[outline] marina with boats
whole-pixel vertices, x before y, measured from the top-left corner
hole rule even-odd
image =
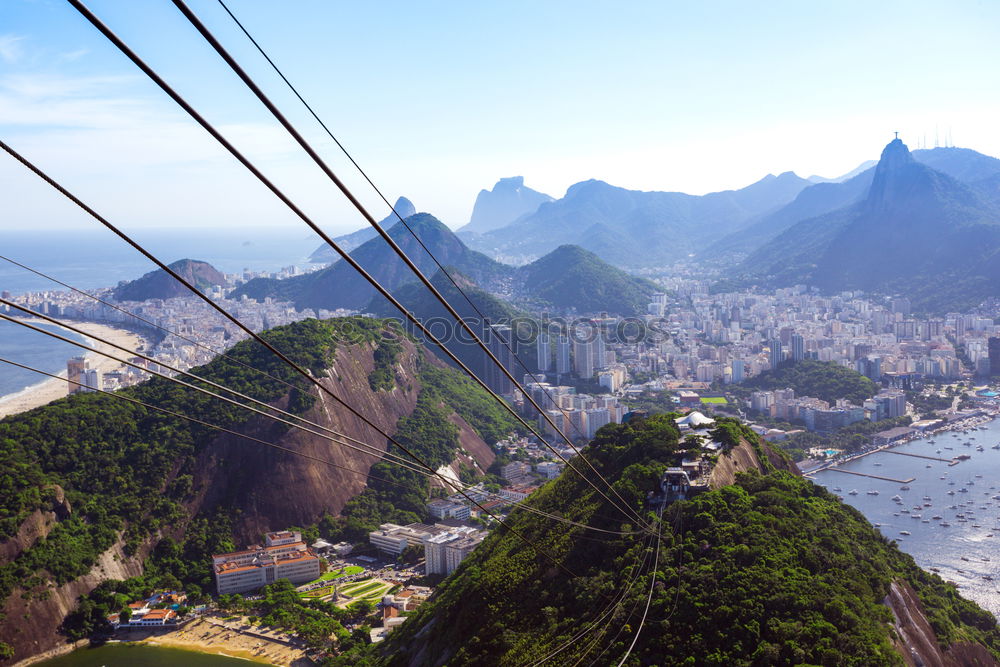
[[[862,512],[886,538],[894,540],[923,567],[942,576],[996,615],[1000,615],[1000,590],[994,582],[1000,579],[1000,571],[993,558],[1000,546],[1000,420],[991,415],[982,415],[947,428],[919,435],[830,462],[809,472],[810,477]],[[845,482],[850,480],[844,473],[856,479],[855,488]]]

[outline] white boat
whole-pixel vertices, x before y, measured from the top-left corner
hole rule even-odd
[[[875,496],[879,495],[879,491],[873,489],[867,491],[867,495],[870,495]]]
[[[907,531],[903,530],[905,531],[900,531],[900,535],[910,536],[908,535],[912,534],[908,531]]]
[[[858,495],[859,492],[855,489],[853,489],[847,494],[854,496],[854,495]]]

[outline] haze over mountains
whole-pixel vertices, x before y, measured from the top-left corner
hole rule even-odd
[[[492,189],[480,191],[469,223],[453,233],[440,223],[426,227],[425,242],[444,253],[441,263],[458,269],[476,285],[494,293],[517,291],[527,299],[536,297],[509,264],[528,264],[569,244],[625,271],[663,267],[679,260],[730,262],[730,275],[745,284],[781,285],[803,283],[825,290],[857,289],[910,294],[918,307],[938,308],[958,297],[964,307],[1000,292],[993,288],[1000,270],[992,255],[1000,246],[993,223],[1000,218],[1000,161],[969,149],[948,147],[909,152],[900,140],[889,145],[902,148],[896,160],[867,161],[840,177],[804,179],[791,172],[770,175],[744,188],[698,196],[685,193],[629,190],[597,180],[576,183],[559,200],[525,186],[523,177],[501,178]],[[290,298],[301,306],[363,308],[373,295],[366,286],[331,291],[327,280],[359,281],[343,267],[338,274],[304,276],[282,285],[249,284],[241,294]],[[346,250],[358,250],[372,242],[362,255],[379,273],[388,275],[390,289],[399,283],[390,276],[402,268],[370,227],[336,238]],[[438,269],[417,246],[407,249],[430,277]],[[407,219],[416,212],[412,202],[400,196],[395,209]],[[330,249],[321,246],[310,259],[327,262],[337,259]],[[880,206],[865,208],[862,203],[871,198],[887,197]],[[641,312],[641,304],[630,298],[625,311]],[[392,215],[379,224],[391,228],[399,224]],[[407,231],[396,231],[401,242],[412,243]],[[597,284],[587,279],[586,289]]]
[[[523,216],[532,214],[544,203],[554,200],[548,195],[524,186],[523,176],[500,178],[491,191],[481,190],[477,197],[470,222],[459,229],[457,233],[485,233],[506,226]]]
[[[562,199],[542,204],[533,214],[522,217],[509,225],[468,240],[473,248],[495,255],[536,258],[564,244],[576,244],[619,266],[638,267],[673,261],[702,249],[706,232],[715,235],[733,230],[742,222],[788,203],[810,183],[789,171],[778,176],[770,175],[743,189],[698,196],[672,192],[648,192],[628,190],[597,180],[584,181],[571,186]]]
[[[457,276],[460,281],[486,293],[499,294],[536,307],[562,312],[572,310],[588,313],[602,311],[625,315],[641,314],[658,287],[650,281],[632,276],[578,246],[562,246],[531,264],[517,268],[494,261],[485,255],[468,248],[458,236],[430,214],[420,213],[406,219],[407,224],[444,267]],[[345,262],[338,262],[320,271],[285,279],[257,278],[237,289],[231,297],[245,296],[258,300],[268,297],[291,301],[301,308],[368,310],[384,314],[395,314],[394,309],[387,311],[380,304],[385,300]],[[382,238],[373,238],[352,252],[351,256],[390,291],[418,282]],[[389,229],[389,234],[426,275],[454,289],[435,263],[400,222]],[[397,295],[401,302],[422,318],[439,315],[432,300],[418,299],[413,307],[405,298],[411,291],[402,290]],[[421,287],[415,290],[417,295],[427,291]]]
[[[377,236],[377,232],[369,224],[353,232],[332,238],[335,242],[347,252],[351,251]],[[398,223],[400,217],[405,219],[413,215],[417,212],[415,207],[411,201],[405,197],[400,196],[393,206],[393,211],[379,222],[379,226],[383,228],[389,228]],[[313,263],[332,263],[340,259],[339,255],[329,246],[324,243],[317,247],[308,260]]]
[[[300,308],[361,309],[367,305],[376,292],[347,262],[338,262],[320,271],[282,280],[259,278],[250,281],[235,292],[234,297],[245,295],[257,299],[272,297],[292,301]],[[479,284],[490,284],[502,277],[510,269],[480,253],[468,249],[445,225],[429,214],[423,213],[407,217],[407,224],[443,265],[455,267]],[[352,257],[384,286],[390,290],[414,280],[412,273],[381,238],[372,238],[351,252]],[[433,275],[438,267],[401,222],[397,222],[388,229],[389,235],[415,263],[425,275]]]
[[[757,249],[738,268],[736,272],[773,286],[805,283],[827,292],[856,289],[908,295],[918,309],[964,308],[997,293],[996,279],[1000,277],[1000,212],[995,203],[998,160],[965,149],[937,149],[913,155],[898,138],[887,145],[876,168],[839,185],[827,184],[821,203],[814,202],[810,215],[793,223]],[[870,177],[870,187],[862,187]]]

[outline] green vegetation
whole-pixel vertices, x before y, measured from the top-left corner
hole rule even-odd
[[[614,663],[623,655],[638,628],[632,611],[643,606],[655,576],[648,621],[628,664],[656,664],[745,666],[762,664],[899,665],[903,658],[893,649],[892,615],[882,602],[894,581],[914,589],[942,646],[961,641],[979,642],[1000,659],[1000,631],[991,615],[958,595],[955,587],[924,571],[872,528],[862,515],[809,481],[766,465],[767,474],[739,474],[737,483],[667,507],[662,516],[659,566],[654,576],[648,569],[655,541],[649,535],[595,538],[593,534],[517,510],[510,514],[511,525],[573,571],[570,577],[507,531],[496,530],[382,648],[356,647],[333,664],[511,664],[527,664],[566,644],[559,660]],[[645,512],[643,500],[679,448],[678,433],[667,415],[602,428],[588,451],[590,459],[634,509]],[[632,527],[577,477],[565,474],[532,497],[533,506],[600,528],[615,530]],[[609,602],[622,592],[626,594],[609,616],[591,627],[587,641],[573,641],[574,634],[593,623]],[[753,435],[735,421],[726,421],[718,436],[738,440]],[[767,453],[756,437],[751,441],[758,452]]]
[[[163,588],[183,587],[197,600],[215,588],[209,564],[211,554],[235,549],[230,518],[236,515],[233,498],[221,497],[193,517],[185,506],[199,490],[195,488],[199,454],[218,437],[214,430],[100,394],[77,394],[0,422],[0,540],[12,536],[31,511],[55,509],[61,518],[46,537],[38,540],[11,562],[0,564],[0,601],[18,587],[28,595],[48,596],[44,586],[64,584],[90,571],[99,556],[121,538],[129,555],[144,545],[151,547],[141,578],[104,582],[68,616],[62,629],[72,638],[87,636],[105,626],[105,615],[120,610],[123,603]],[[451,399],[462,403],[457,408],[479,432],[492,436],[505,432],[512,423],[504,416],[497,424],[480,390],[455,381],[450,370],[429,371],[415,412],[400,421],[400,435],[437,466],[452,459],[457,447],[457,429],[449,420]],[[324,321],[307,320],[266,332],[263,337],[315,375],[327,372],[339,346],[364,345],[392,348],[402,333],[395,322],[356,317]],[[303,387],[306,383],[290,368],[256,343],[246,341],[192,373],[267,402],[286,401],[289,410],[300,414],[312,406],[315,399]],[[241,429],[252,413],[156,378],[122,394],[228,428]],[[397,505],[402,509],[392,517],[416,521],[422,518],[426,479],[403,469],[399,474],[414,491],[402,495],[392,486],[362,495],[359,525],[366,529]],[[269,437],[279,437],[286,427],[270,426]],[[275,379],[255,373],[234,359],[264,371]],[[60,488],[65,492],[66,508],[57,500]],[[391,365],[391,352],[379,364]]]
[[[331,637],[346,638],[350,635],[340,622],[349,619],[350,613],[340,609],[336,605],[318,600],[302,600],[289,580],[282,579],[262,589],[260,600],[248,601],[238,595],[231,596],[227,595],[220,596],[218,603],[221,609],[250,614],[259,625],[279,628],[295,634],[312,647],[325,647],[329,645]]]
[[[832,433],[822,433],[810,431],[801,431],[790,436],[784,441],[776,443],[783,451],[788,453],[797,462],[807,457],[807,452],[810,448],[818,447],[843,450],[848,453],[857,452],[871,444],[871,436],[875,433],[900,426],[907,426],[913,421],[908,415],[875,422],[865,420],[843,427]]]
[[[724,397],[703,397],[699,399],[702,404],[717,405],[723,405],[728,404],[728,400]]]
[[[582,313],[606,312],[629,316],[644,314],[654,292],[664,291],[649,280],[632,276],[602,260],[596,255],[576,245],[562,245],[543,257],[519,269],[518,273],[527,293],[537,307],[552,308],[562,311],[572,309]]]
[[[906,394],[908,403],[912,404],[915,411],[923,418],[932,418],[936,416],[937,411],[949,409],[952,405],[955,393],[951,392],[944,395],[937,393],[926,393],[914,391],[907,391]]]
[[[388,391],[393,389],[395,385],[394,367],[402,350],[402,346],[396,338],[387,332],[379,342],[373,354],[374,368],[368,376],[370,388],[374,391],[384,390]]]
[[[851,369],[834,363],[811,360],[793,361],[789,360],[781,363],[777,369],[765,371],[759,375],[746,381],[740,385],[732,385],[733,393],[741,393],[745,397],[753,390],[772,390],[792,388],[798,396],[809,396],[819,398],[832,404],[839,399],[846,399],[853,403],[860,405],[863,401],[877,393],[878,387],[873,381]]]
[[[393,586],[377,580],[365,580],[349,586],[341,587],[340,592],[345,595],[355,598],[366,598],[379,597],[386,591]]]
[[[190,295],[189,290],[160,268],[139,278],[116,287],[114,291],[114,298],[119,301],[143,301],[151,299],[165,299]],[[225,276],[206,262],[188,259],[181,259],[167,266],[199,290],[204,291],[226,283]]]
[[[413,412],[398,421],[395,438],[435,469],[452,461],[459,447],[459,428],[449,420],[452,410],[459,415],[488,443],[496,442],[518,428],[517,422],[462,373],[449,367],[438,366],[425,358],[419,362],[418,375],[422,388]],[[371,474],[381,479],[370,479],[367,488],[348,502],[338,518],[330,517],[322,522],[323,534],[333,540],[360,540],[384,522],[403,524],[420,522],[425,514],[425,505],[429,492],[429,479],[422,474],[380,461],[371,467]]]
[[[235,298],[245,295],[258,301],[271,297],[294,302],[298,308],[346,308],[363,310],[379,293],[346,262],[338,262],[322,270],[284,279],[256,278],[235,290],[230,297]],[[513,269],[469,248],[445,225],[429,214],[421,213],[408,217],[406,226],[397,222],[388,230],[388,234],[417,265],[425,275],[431,276],[437,267],[417,241],[416,237],[431,250],[443,266],[453,267],[479,284],[488,284],[504,280],[513,273]],[[375,237],[356,248],[349,254],[375,279],[395,295],[397,289],[414,280],[413,274],[381,237]]]
[[[360,566],[346,566],[335,571],[329,571],[323,574],[317,581],[324,581],[331,580],[360,573],[364,571],[364,568]]]
[[[534,324],[534,318],[503,300],[487,292],[452,267],[448,267],[450,276],[462,289],[462,294],[440,270],[431,277],[432,284],[452,305],[461,317],[484,342],[492,335],[487,324],[523,323],[518,332],[517,341],[513,343],[518,358],[529,370],[537,367]],[[394,295],[403,306],[425,324],[432,325],[430,329],[458,359],[481,377],[488,361],[481,349],[465,332],[449,335],[449,330],[458,332],[459,327],[448,312],[421,283],[407,283],[395,290]],[[445,362],[452,363],[433,342],[429,342],[400,312],[382,297],[372,299],[364,310],[380,316],[398,318],[415,338],[422,341]],[[476,305],[475,309],[470,305],[466,297]],[[449,328],[441,327],[442,323],[449,323]]]

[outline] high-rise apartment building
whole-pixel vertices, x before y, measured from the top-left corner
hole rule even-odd
[[[772,339],[770,343],[769,351],[770,355],[770,368],[774,371],[778,366],[784,359],[782,347],[782,343],[780,339]]]
[[[511,328],[503,325],[496,325],[488,327],[487,334],[487,343],[490,350],[504,368],[513,373],[514,369],[513,352],[514,343]],[[486,370],[485,376],[486,384],[495,392],[502,395],[513,395],[514,384],[491,359],[485,358]]]
[[[536,339],[537,360],[537,367],[540,372],[547,372],[551,369],[552,361],[552,353],[550,347],[550,339],[548,333],[541,331]]]
[[[798,334],[793,334],[790,338],[791,356],[794,361],[800,361],[805,359],[805,342],[804,337]]]
[[[593,342],[588,340],[579,340],[573,339],[573,353],[574,357],[573,362],[574,372],[581,378],[591,378],[594,374],[595,368],[593,354]]]
[[[556,372],[561,375],[568,374],[572,371],[571,362],[571,342],[569,338],[565,336],[560,336],[556,342]]]

